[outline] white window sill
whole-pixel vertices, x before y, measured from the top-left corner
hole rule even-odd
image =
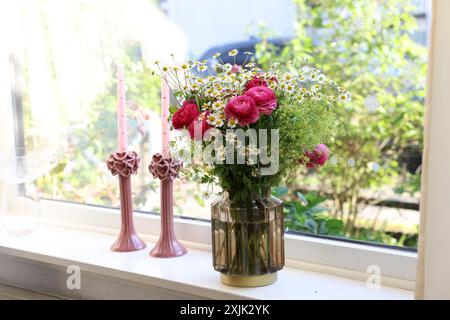
[[[365,282],[327,274],[288,267],[281,271],[277,282],[270,286],[255,288],[236,288],[221,284],[218,273],[212,269],[210,251],[196,248],[187,242],[188,254],[180,258],[160,259],[150,257],[149,252],[153,245],[154,237],[143,236],[149,246],[145,250],[129,253],[113,253],[109,249],[116,237],[106,233],[53,226],[41,225],[35,234],[23,237],[12,237],[0,233],[0,282],[23,288],[71,298],[100,299],[168,299],[173,298],[196,299],[200,298],[207,299],[414,299],[412,291],[381,285],[380,290],[368,289]],[[66,268],[70,265],[78,265],[81,269],[81,290],[69,290],[66,286],[67,275]]]

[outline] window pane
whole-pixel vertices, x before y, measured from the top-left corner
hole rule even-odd
[[[147,168],[152,154],[161,150],[160,85],[156,77],[151,77],[149,69],[155,60],[167,60],[172,52],[180,62],[185,59],[208,59],[218,51],[238,50],[255,52],[258,63],[263,67],[275,61],[283,62],[289,59],[306,60],[352,92],[353,100],[348,109],[338,110],[339,128],[336,138],[330,145],[332,155],[327,165],[317,170],[301,170],[285,184],[272,191],[286,202],[286,225],[288,231],[342,237],[399,246],[416,247],[419,223],[418,200],[419,202],[426,64],[426,49],[430,17],[430,0],[353,1],[349,0],[327,1],[288,0],[228,1],[227,7],[240,9],[227,11],[215,1],[197,0],[170,0],[160,1],[140,0],[48,1],[17,1],[8,3],[4,21],[13,32],[8,40],[9,56],[2,57],[14,66],[8,79],[12,85],[21,79],[20,95],[22,99],[24,144],[28,148],[45,145],[58,149],[62,143],[65,153],[57,167],[38,181],[39,190],[46,198],[108,206],[119,206],[118,183],[106,169],[105,158],[117,148],[116,129],[116,63],[124,63],[126,70],[130,148],[137,151],[142,159],[142,168],[133,179],[136,209],[154,213],[159,211],[159,183],[151,178]],[[185,177],[176,181],[175,194],[176,214],[187,217],[210,219],[209,204],[219,190],[216,186],[201,185]]]

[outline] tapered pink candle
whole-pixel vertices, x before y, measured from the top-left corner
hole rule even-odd
[[[170,91],[169,87],[166,82],[162,79],[161,90],[161,106],[162,128],[162,156],[166,159],[170,158],[169,144],[170,138],[169,123],[168,121],[169,117]]]
[[[124,71],[123,66],[119,65],[117,72],[117,85],[118,107],[117,115],[118,123],[118,152],[126,152],[128,147],[127,142],[127,129],[126,106],[125,88],[124,75]]]

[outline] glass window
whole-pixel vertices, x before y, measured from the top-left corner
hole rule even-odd
[[[226,10],[215,1],[187,0],[125,0],[9,1],[2,20],[12,31],[6,41],[8,52],[1,57],[10,68],[4,81],[12,88],[15,97],[9,105],[22,112],[7,113],[18,123],[16,145],[30,149],[42,147],[65,150],[58,165],[36,183],[44,198],[106,206],[119,206],[118,183],[107,170],[104,159],[116,149],[116,63],[124,63],[126,71],[130,147],[141,155],[142,167],[133,179],[135,208],[147,212],[159,212],[159,183],[151,178],[147,168],[152,154],[161,150],[160,81],[149,72],[155,60],[166,60],[172,53],[179,59],[211,59],[216,52],[225,52],[235,48],[241,52],[252,51],[261,66],[293,58],[311,63],[352,92],[352,102],[347,109],[338,110],[339,130],[330,147],[332,154],[327,165],[317,170],[302,169],[285,184],[272,191],[286,203],[286,225],[287,231],[360,240],[404,247],[416,247],[419,223],[419,203],[426,64],[426,49],[430,16],[430,0],[359,0],[318,1],[296,0],[227,1],[227,7],[240,10]],[[177,180],[175,189],[176,215],[209,220],[211,200],[219,189],[184,178]]]

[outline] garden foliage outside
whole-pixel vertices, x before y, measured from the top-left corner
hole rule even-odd
[[[331,164],[314,172],[305,172],[292,179],[289,187],[295,195],[295,189],[302,189],[314,184],[321,195],[311,203],[323,202],[325,196],[333,201],[328,212],[333,219],[331,231],[321,227],[324,215],[322,210],[307,210],[299,205],[287,206],[287,215],[292,218],[291,229],[342,236],[397,245],[416,246],[417,234],[397,235],[371,230],[371,226],[357,228],[358,214],[366,205],[375,205],[382,200],[375,196],[388,187],[398,193],[417,193],[420,188],[420,166],[406,162],[413,154],[421,153],[423,142],[423,128],[426,64],[426,49],[413,41],[412,36],[417,27],[413,13],[415,9],[408,0],[371,1],[333,0],[318,1],[306,0],[296,0],[298,12],[296,37],[280,52],[267,41],[262,41],[257,50],[257,59],[263,66],[276,60],[306,59],[352,92],[352,102],[337,111],[340,129],[331,146],[333,154]],[[306,204],[305,199],[293,196],[297,202]],[[366,190],[370,196],[362,196]]]

